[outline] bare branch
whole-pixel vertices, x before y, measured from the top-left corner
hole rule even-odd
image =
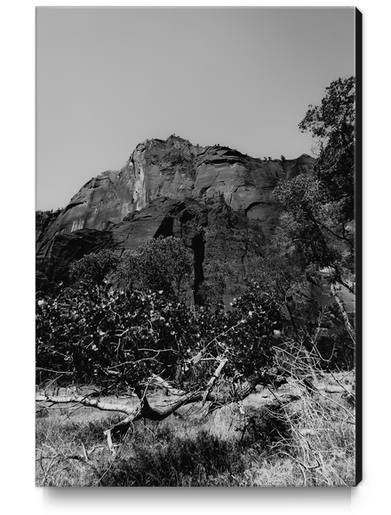
[[[183,395],[187,392],[174,388],[169,382],[156,375],[152,375],[152,380],[150,384],[152,384],[161,388],[169,392],[170,394],[178,396]]]
[[[98,409],[102,411],[119,412],[129,415],[133,414],[134,408],[130,406],[124,404],[120,404],[110,403],[102,401],[98,398],[92,398],[88,396],[75,395],[61,396],[39,395],[35,397],[37,402],[50,402],[54,404],[61,404],[78,403],[84,406],[88,407],[92,407]]]
[[[202,405],[204,405],[210,392],[212,389],[222,370],[226,364],[228,360],[223,358],[220,362],[220,363],[209,382],[203,395],[202,401]]]
[[[75,372],[69,371],[60,371],[51,369],[47,369],[42,367],[36,367],[36,370],[46,371],[49,372],[64,375],[64,374],[71,375]]]

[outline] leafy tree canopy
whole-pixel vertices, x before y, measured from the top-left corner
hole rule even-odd
[[[167,295],[172,295],[178,299],[180,298],[186,285],[188,285],[192,276],[193,268],[193,262],[191,253],[184,245],[180,239],[172,237],[162,238],[163,237],[151,240],[135,252],[126,252],[122,255],[117,268],[110,278],[120,286],[126,289],[138,288],[142,290],[147,289],[158,291],[162,291]]]
[[[344,223],[354,219],[354,177],[355,171],[354,162],[356,111],[355,106],[356,90],[354,76],[346,79],[339,78],[331,83],[326,89],[326,94],[318,107],[310,105],[305,117],[298,126],[302,132],[309,132],[316,138],[319,148],[319,155],[316,167],[317,176],[328,191],[330,199],[334,201],[343,201],[340,210],[344,217]]]
[[[319,156],[313,173],[304,173],[279,185],[274,192],[274,197],[281,207],[280,227],[291,240],[304,259],[305,265],[315,264],[320,267],[333,267],[340,279],[345,271],[352,273],[354,269],[354,210],[355,172],[354,161],[355,139],[355,78],[334,80],[326,90],[326,94],[319,106],[310,106],[305,117],[298,127],[303,131],[309,131],[319,142]]]
[[[102,283],[109,273],[113,271],[117,266],[119,262],[119,255],[115,251],[105,249],[98,252],[87,254],[80,259],[71,263],[69,275],[72,280],[82,280],[98,284],[102,284]]]

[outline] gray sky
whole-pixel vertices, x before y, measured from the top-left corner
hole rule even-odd
[[[304,153],[311,153],[311,137],[299,131],[298,124],[305,115],[308,104],[318,104],[332,79],[354,75],[354,10],[350,8],[300,8],[294,9],[238,8],[37,8],[37,209],[54,209],[64,207],[85,182],[104,171],[120,169],[138,143],[151,138],[165,139],[173,133],[200,145],[225,144],[257,158],[265,156],[294,158]]]

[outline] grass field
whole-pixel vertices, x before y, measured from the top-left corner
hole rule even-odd
[[[299,381],[288,383],[274,392],[265,389],[249,396],[241,406],[234,404],[225,407],[208,416],[199,404],[181,408],[177,414],[159,423],[140,420],[122,441],[117,443],[114,456],[108,449],[103,432],[121,418],[120,414],[107,413],[79,406],[61,405],[48,408],[40,404],[36,421],[36,486],[276,486],[353,486],[355,482],[355,416],[351,393],[354,383],[353,372],[324,376],[316,391],[311,391]],[[151,403],[164,401],[163,395],[150,398]],[[136,402],[134,398],[122,402]]]

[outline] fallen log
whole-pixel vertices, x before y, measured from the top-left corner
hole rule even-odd
[[[113,441],[113,437],[118,438],[124,437],[129,431],[133,423],[143,418],[150,420],[159,422],[167,418],[183,406],[202,401],[203,404],[210,400],[209,413],[228,404],[241,401],[249,395],[255,388],[255,384],[248,382],[237,389],[234,396],[217,394],[211,391],[212,387],[217,379],[225,363],[223,359],[206,388],[188,392],[184,392],[175,389],[176,397],[173,401],[163,406],[151,406],[149,402],[145,391],[143,395],[135,406],[130,406],[125,404],[113,403],[102,400],[98,397],[90,397],[87,395],[72,395],[64,396],[42,395],[36,396],[36,402],[47,402],[53,404],[72,404],[77,403],[84,406],[98,409],[102,411],[123,413],[126,417],[104,432],[107,439],[108,446],[111,452],[115,452]],[[154,376],[153,380],[158,384],[164,388],[170,386],[168,382],[162,379],[158,376]]]

